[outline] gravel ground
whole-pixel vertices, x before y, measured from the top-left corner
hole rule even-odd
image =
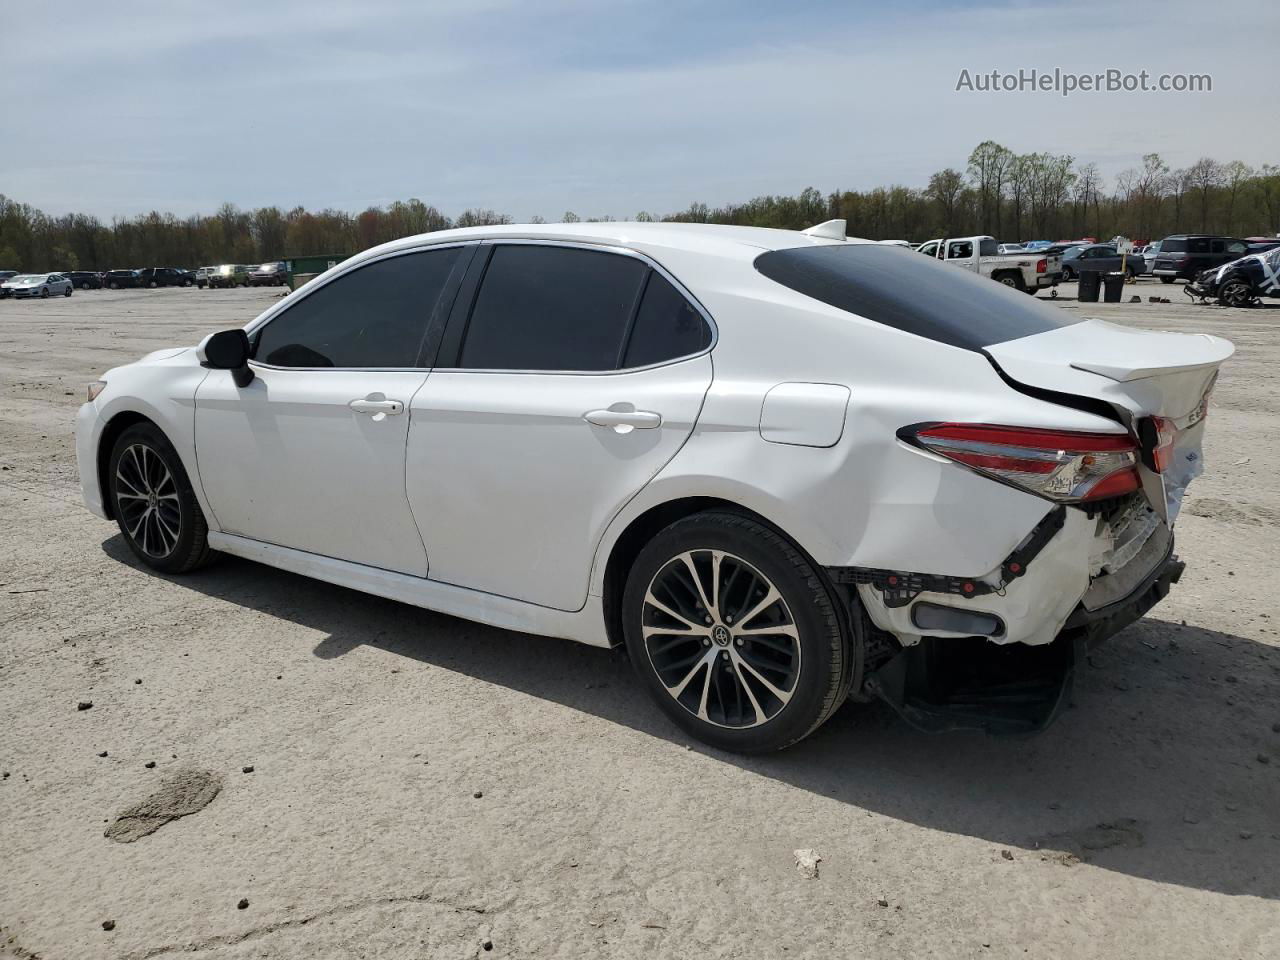
[[[746,760],[688,743],[644,698],[620,654],[470,624],[229,558],[194,576],[169,578],[139,569],[114,528],[80,506],[71,431],[86,380],[148,351],[246,322],[278,294],[272,290],[79,292],[69,300],[0,303],[0,953],[7,958],[201,958],[735,956],[1275,958],[1280,955],[1280,673],[1276,521],[1280,514],[1279,306],[1242,311],[1190,305],[1176,288],[1141,282],[1142,304],[1076,305],[1072,284],[1055,303],[1139,326],[1220,333],[1237,343],[1210,410],[1206,476],[1194,485],[1178,533],[1188,571],[1169,599],[1093,657],[1078,680],[1073,707],[1048,733],[1029,740],[916,734],[879,706],[847,706],[811,740],[781,755]]]

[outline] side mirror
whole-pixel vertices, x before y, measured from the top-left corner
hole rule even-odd
[[[211,334],[204,339],[198,348],[197,353],[202,366],[212,369],[223,369],[231,371],[236,385],[241,388],[247,387],[254,380],[254,375],[248,364],[251,350],[247,334],[243,329],[233,329]]]

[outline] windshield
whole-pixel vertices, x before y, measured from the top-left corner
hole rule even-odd
[[[984,347],[1082,322],[1066,312],[1031,299],[1024,294],[972,272],[945,263],[876,244],[854,243],[792,248],[762,253],[755,261],[755,267],[762,275],[802,294],[889,327],[968,350],[980,351]]]

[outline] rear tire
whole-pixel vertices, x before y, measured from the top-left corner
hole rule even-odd
[[[73,293],[73,288],[69,285],[64,292],[64,297],[71,297]]]
[[[822,575],[787,538],[750,518],[730,513],[706,512],[680,520],[657,534],[639,553],[629,573],[622,601],[625,644],[639,679],[663,711],[688,734],[717,748],[744,753],[769,752],[794,744],[820,727],[846,698],[858,649],[847,640],[835,602]]]
[[[1072,281],[1076,279],[1076,274],[1070,267],[1063,267],[1063,281]]]
[[[108,488],[115,517],[126,542],[137,558],[151,568],[167,573],[186,573],[208,562],[211,552],[207,539],[208,527],[180,458],[161,430],[153,424],[144,421],[127,428],[116,441],[108,461]]]

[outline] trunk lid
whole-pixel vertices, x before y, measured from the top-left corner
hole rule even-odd
[[[1110,406],[1140,443],[1149,433],[1141,428],[1147,417],[1163,417],[1173,421],[1177,431],[1172,463],[1160,474],[1145,464],[1139,467],[1144,489],[1155,510],[1171,523],[1176,516],[1186,487],[1202,470],[1201,441],[1208,398],[1221,364],[1235,352],[1230,341],[1211,335],[1145,331],[1093,319],[987,347],[985,353],[1009,379],[1023,386],[1102,401]]]

